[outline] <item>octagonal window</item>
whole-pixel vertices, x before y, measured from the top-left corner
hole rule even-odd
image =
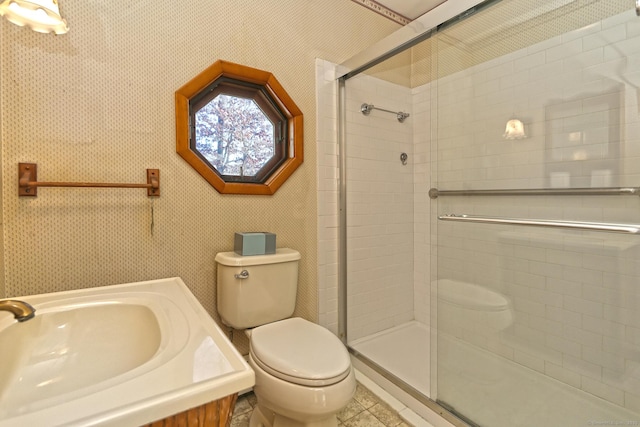
[[[176,92],[176,110],[177,152],[221,193],[252,194],[273,194],[302,162],[302,114],[270,73],[222,61],[218,61]]]

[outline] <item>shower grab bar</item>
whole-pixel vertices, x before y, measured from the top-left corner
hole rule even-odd
[[[434,200],[440,196],[497,196],[532,195],[536,195],[540,196],[545,195],[634,195],[640,195],[640,187],[595,187],[593,188],[552,188],[530,189],[499,189],[477,190],[439,190],[433,187],[429,191],[429,197]]]
[[[518,225],[540,227],[551,227],[558,228],[610,232],[632,234],[640,234],[640,225],[634,224],[606,223],[574,221],[560,221],[537,219],[526,219],[499,217],[449,214],[438,216],[438,220],[449,221],[457,221],[475,223],[482,223],[508,225]]]
[[[403,123],[405,119],[409,117],[411,114],[400,111],[398,112],[385,109],[378,107],[376,107],[372,104],[363,103],[361,106],[361,111],[363,115],[369,115],[372,110],[377,110],[395,114],[397,119],[401,123]]]

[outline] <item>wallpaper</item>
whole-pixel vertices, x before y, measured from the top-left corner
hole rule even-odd
[[[319,57],[339,63],[400,27],[396,24],[349,1],[310,2],[293,0],[256,2],[245,0],[230,2],[197,0],[184,3],[144,0],[125,2],[63,0],[59,6],[71,29],[63,36],[36,33],[4,21],[0,23],[2,167],[3,269],[0,296],[19,296],[177,276],[181,277],[206,309],[217,319],[215,253],[232,250],[235,231],[268,231],[277,234],[277,246],[298,249],[302,254],[296,315],[317,321],[317,251],[315,58]],[[304,163],[273,196],[221,195],[175,152],[174,91],[219,58],[272,72],[304,113]],[[18,162],[37,162],[39,181],[144,182],[147,168],[160,169],[160,197],[150,199],[142,189],[90,189],[40,188],[36,198],[17,197]]]

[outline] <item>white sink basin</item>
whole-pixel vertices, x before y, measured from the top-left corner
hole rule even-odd
[[[98,385],[105,386],[106,381],[124,374],[150,361],[160,347],[161,339],[160,327],[152,310],[141,304],[117,304],[105,302],[91,307],[68,308],[64,311],[44,311],[30,321],[11,324],[0,333],[0,348],[5,349],[0,367],[0,388],[2,412],[16,413],[19,408],[37,401],[41,402],[49,399],[48,404],[53,404],[51,398]]]
[[[254,382],[254,374],[220,329],[193,296],[179,278],[159,280],[18,298],[36,307],[36,317],[18,324],[10,313],[0,311],[0,427],[32,425],[101,425],[134,426],[148,423],[251,387]]]

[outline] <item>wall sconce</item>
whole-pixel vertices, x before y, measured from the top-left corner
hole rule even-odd
[[[4,16],[7,20],[19,26],[27,26],[36,32],[45,33],[65,34],[68,30],[67,22],[61,17],[58,5],[57,0],[4,0],[0,6],[0,15]]]
[[[524,128],[523,122],[517,119],[510,119],[506,124],[505,134],[503,134],[503,138],[509,140],[522,139],[527,138]]]

